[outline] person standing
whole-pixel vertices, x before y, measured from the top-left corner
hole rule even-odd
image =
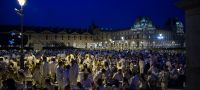
[[[63,80],[63,84],[65,89],[68,87],[70,87],[70,82],[69,78],[70,72],[70,65],[67,65],[64,70],[64,71],[63,75],[64,73]]]
[[[145,66],[143,58],[141,57],[140,56],[139,63],[140,74],[143,74],[144,72],[144,64]]]
[[[120,82],[122,82],[123,78],[122,70],[120,69],[119,68],[118,72],[117,72],[113,75],[113,79],[116,80]]]
[[[139,80],[140,78],[138,74],[137,73],[136,71],[134,74],[133,72],[133,77],[131,79],[130,84],[130,88],[128,89],[133,90],[138,90],[139,88]]]
[[[56,71],[56,79],[58,83],[58,90],[64,90],[63,85],[63,69],[64,71],[63,66],[63,62],[60,61],[58,64]]]
[[[103,69],[97,72],[96,73],[93,78],[93,80],[96,86],[98,86],[98,80],[103,78],[103,74],[107,73],[106,72],[106,71],[107,70]]]
[[[113,88],[118,89],[120,89],[122,85],[121,85],[123,80],[123,76],[122,71],[120,68],[113,76],[114,83],[115,87]]]
[[[159,79],[161,87],[162,90],[167,90],[168,85],[169,73],[167,69],[167,68],[163,69],[159,74]]]
[[[42,62],[41,67],[42,81],[42,88],[44,86],[45,82],[45,80],[49,78],[50,72],[50,67],[49,69],[50,66],[48,60],[47,62],[47,57],[43,57],[43,64]]]
[[[84,76],[84,78],[82,82],[83,87],[87,89],[92,90],[92,83],[90,79],[88,77],[88,73],[85,73]]]
[[[40,69],[39,65],[40,67],[40,63],[37,63],[33,73],[33,78],[36,84],[37,87],[37,84],[40,88],[41,82],[41,78],[42,80]]]
[[[54,83],[56,80],[56,69],[57,63],[55,58],[52,58],[51,62],[50,63],[50,67],[51,77],[53,80]]]
[[[69,74],[70,80],[70,85],[76,85],[77,84],[77,80],[79,72],[79,67],[76,61],[74,60],[71,61],[70,76]]]

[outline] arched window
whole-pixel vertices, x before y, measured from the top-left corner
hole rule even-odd
[[[68,36],[68,40],[70,40],[70,36]]]
[[[79,37],[80,41],[82,37],[80,35]]]
[[[64,36],[62,35],[61,37],[63,41],[64,37]]]
[[[57,35],[55,35],[55,41],[57,39]]]
[[[46,40],[48,40],[48,35],[46,35]]]

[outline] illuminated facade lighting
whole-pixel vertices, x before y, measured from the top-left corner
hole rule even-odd
[[[164,39],[164,38],[163,34],[158,34],[160,35],[156,38],[160,40],[163,39]]]

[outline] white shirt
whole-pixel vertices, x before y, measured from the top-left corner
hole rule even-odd
[[[57,62],[55,61],[51,61],[50,64],[50,70],[51,74],[57,73],[56,72]]]
[[[144,67],[144,61],[143,60],[139,60],[139,65],[140,67]]]
[[[48,76],[50,73],[50,66],[48,62],[43,62],[42,65],[43,65],[42,69],[42,73],[43,77],[48,77]]]
[[[79,72],[78,79],[77,80],[78,82],[82,82],[84,74],[84,72]]]

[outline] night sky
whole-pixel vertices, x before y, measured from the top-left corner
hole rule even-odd
[[[62,27],[67,27],[86,28],[93,22],[95,22],[99,27],[108,28],[127,28],[132,26],[137,16],[148,16],[152,18],[153,23],[162,27],[167,19],[171,17],[177,17],[182,21],[184,21],[184,14],[183,10],[180,9],[175,6],[178,0],[28,0],[25,6],[24,7],[25,13],[24,24],[27,26],[39,26]],[[0,0],[0,24],[3,25],[7,24],[18,25],[20,24],[20,20],[19,16],[15,13],[14,8],[19,8],[19,6],[17,0]]]

